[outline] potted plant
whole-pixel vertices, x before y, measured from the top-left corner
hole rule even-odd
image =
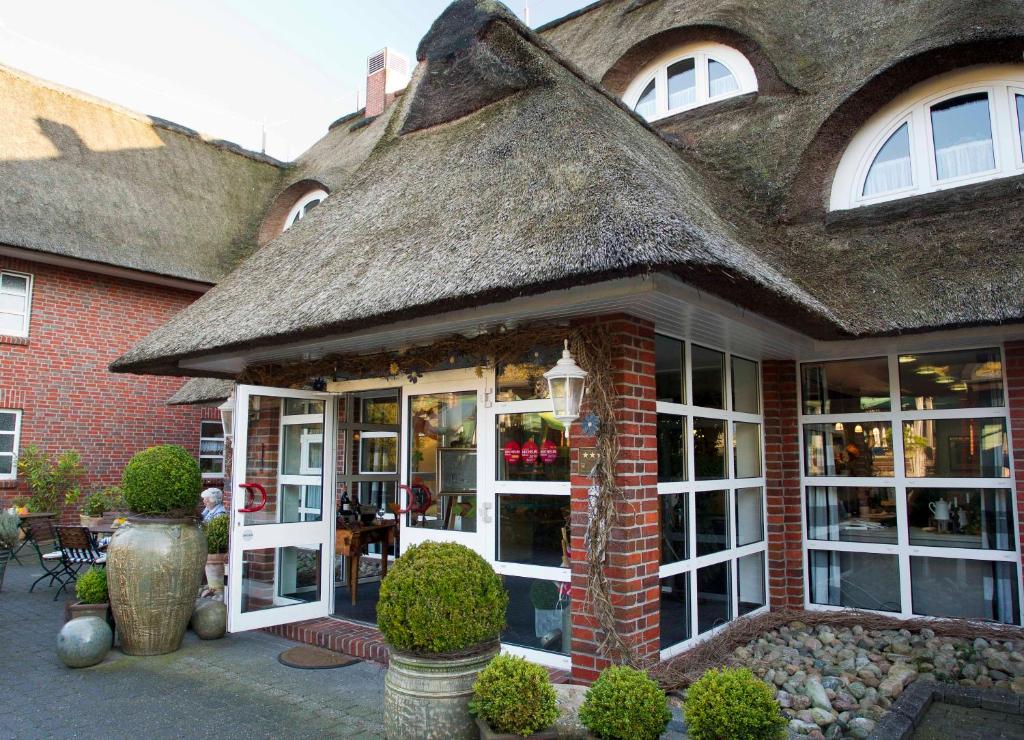
[[[91,616],[100,617],[114,628],[109,601],[107,575],[106,569],[102,567],[91,567],[77,578],[75,585],[75,590],[78,601],[74,603],[68,603],[65,612],[65,621],[80,617]]]
[[[183,447],[164,444],[141,451],[133,457],[124,470],[121,489],[130,512],[128,521],[114,532],[108,547],[107,566],[109,573],[110,600],[124,652],[133,655],[154,655],[172,652],[179,648],[192,612],[208,550],[205,536],[196,523],[195,512],[201,486],[201,476],[198,463]]]
[[[100,525],[104,516],[110,508],[112,503],[111,491],[119,493],[118,489],[113,489],[109,488],[92,492],[84,498],[80,512],[80,519],[82,526],[90,527]]]
[[[384,708],[385,735],[393,740],[432,737],[475,739],[478,731],[468,708],[474,680],[500,649],[498,639],[504,627],[508,596],[496,572],[482,557],[465,546],[453,543],[428,542],[410,547],[391,568],[382,583],[377,608],[378,626],[391,649],[385,684]]]
[[[473,697],[470,703],[470,712],[475,716],[481,740],[510,740],[514,738],[529,737],[539,740],[552,740],[559,735],[551,726],[558,717],[556,692],[551,685],[547,669],[517,656],[499,655],[493,659],[480,674],[473,686]]]
[[[2,589],[6,566],[12,556],[13,550],[18,546],[20,537],[20,517],[12,511],[0,511],[0,591]]]
[[[74,504],[81,494],[76,483],[87,473],[80,461],[78,453],[72,450],[62,453],[55,462],[44,452],[31,445],[22,450],[17,462],[18,474],[23,479],[31,494],[26,503],[28,510],[32,512],[59,512],[61,504]]]
[[[664,692],[645,672],[625,666],[613,666],[604,670],[588,691],[579,712],[579,719],[593,735],[606,740],[656,740],[663,733],[671,718]],[[735,736],[725,733],[716,737],[726,738]]]
[[[224,588],[225,564],[227,559],[229,527],[230,519],[226,513],[214,517],[204,524],[203,528],[206,536],[208,552],[205,569],[209,593],[203,596],[222,597]]]

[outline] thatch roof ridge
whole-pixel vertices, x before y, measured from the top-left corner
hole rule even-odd
[[[199,377],[190,379],[179,388],[167,401],[167,405],[182,405],[205,404],[224,401],[234,392],[235,384],[234,380]]]

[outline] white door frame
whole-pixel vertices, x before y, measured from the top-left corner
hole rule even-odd
[[[327,616],[330,612],[333,589],[334,547],[334,465],[327,463],[336,459],[336,398],[335,394],[267,387],[239,385],[235,391],[235,405],[232,454],[232,493],[229,574],[226,596],[228,607],[228,631],[237,632]],[[241,484],[245,483],[249,424],[248,414],[249,400],[252,396],[324,400],[323,472],[322,485],[322,515],[320,521],[268,524],[245,526],[238,509],[244,505],[247,495]],[[246,613],[242,613],[242,559],[244,551],[321,544],[320,592],[317,600]],[[279,510],[282,499],[278,494]]]

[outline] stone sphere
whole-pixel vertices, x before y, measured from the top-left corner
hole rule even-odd
[[[94,616],[71,619],[62,628],[57,639],[57,655],[64,664],[71,668],[80,668],[92,666],[102,662],[111,648],[113,641],[112,631],[104,619]]]
[[[227,613],[226,605],[221,601],[210,599],[200,599],[196,606],[191,617],[191,626],[196,635],[201,639],[205,640],[218,639],[224,637],[226,631]]]

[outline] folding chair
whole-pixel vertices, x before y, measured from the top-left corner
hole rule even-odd
[[[28,522],[28,529],[26,541],[35,551],[44,573],[31,584],[29,592],[33,591],[36,585],[45,579],[49,579],[48,588],[56,582],[63,583],[65,578],[65,570],[51,519],[39,519]]]
[[[55,595],[54,600],[70,585],[75,583],[79,571],[86,566],[105,566],[107,557],[105,553],[100,552],[88,528],[80,526],[58,526],[56,531],[65,578],[62,579],[60,588]]]

